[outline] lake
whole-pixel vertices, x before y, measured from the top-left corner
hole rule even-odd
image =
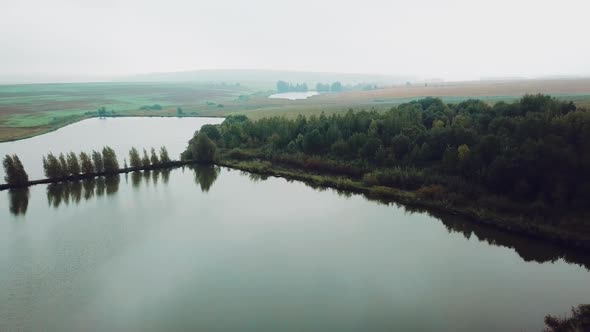
[[[0,331],[27,330],[61,331],[150,330],[257,331],[390,331],[394,330],[479,331],[541,331],[545,314],[566,314],[571,306],[590,300],[590,263],[587,255],[486,228],[455,217],[408,210],[401,206],[368,200],[364,196],[311,188],[303,183],[253,175],[224,167],[182,167],[164,172],[143,172],[66,184],[38,185],[25,190],[0,192]],[[122,124],[117,121],[100,122],[106,133],[94,132],[96,136],[70,137],[71,127],[38,137],[49,148],[58,148],[53,144],[75,140],[80,147],[93,144]],[[147,119],[125,119],[135,142],[157,143],[150,136],[165,134],[133,131]],[[116,151],[128,149],[123,135],[111,142]],[[178,127],[198,125],[180,123],[186,119],[178,119]],[[186,128],[189,136],[198,127]],[[45,150],[32,144],[31,149]]]
[[[267,98],[276,99],[300,100],[305,99],[306,99],[319,94],[318,92],[314,91],[308,91],[306,92],[295,92],[279,93],[271,95]]]

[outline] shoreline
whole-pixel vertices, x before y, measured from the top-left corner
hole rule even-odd
[[[389,187],[364,185],[361,181],[348,178],[325,174],[310,173],[296,168],[284,168],[268,162],[271,166],[245,161],[227,159],[214,163],[217,165],[248,172],[304,182],[313,186],[326,187],[361,194],[368,198],[401,204],[410,207],[454,215],[466,218],[471,222],[493,227],[506,232],[553,243],[562,246],[579,250],[590,251],[590,238],[579,234],[548,225],[527,221],[525,219],[535,220],[529,216],[523,215],[502,215],[487,209],[473,205],[467,206],[455,206],[439,200],[419,198],[414,192]]]

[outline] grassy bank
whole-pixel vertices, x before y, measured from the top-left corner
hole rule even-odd
[[[477,202],[459,204],[442,196],[434,196],[419,190],[402,190],[391,187],[371,185],[367,185],[360,179],[355,179],[348,176],[341,176],[325,173],[311,172],[307,169],[295,168],[259,159],[245,160],[236,160],[224,155],[217,163],[218,165],[258,174],[279,177],[291,180],[302,181],[314,187],[326,187],[363,194],[370,199],[403,204],[412,208],[426,209],[437,213],[441,212],[467,218],[473,222],[497,228],[504,231],[552,242],[561,245],[590,251],[590,238],[588,234],[553,226],[540,216],[533,216],[526,213],[505,213],[493,210],[477,204]]]

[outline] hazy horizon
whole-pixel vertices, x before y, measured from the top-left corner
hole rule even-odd
[[[368,0],[362,4],[340,2],[332,0],[322,2],[257,0],[246,3],[231,0],[205,1],[170,0],[164,5],[152,1],[25,0],[3,3],[0,39],[3,49],[0,53],[0,82],[96,81],[141,74],[215,69],[228,70],[244,69],[389,75],[424,79],[473,80],[489,77],[515,77],[534,78],[550,76],[590,76],[590,46],[585,42],[585,15],[590,9],[590,4],[581,0],[565,0],[560,2],[524,0],[517,2],[502,0],[498,1],[436,0],[402,1]]]

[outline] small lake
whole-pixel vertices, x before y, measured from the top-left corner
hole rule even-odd
[[[267,98],[276,99],[300,100],[305,99],[306,99],[319,94],[318,92],[314,91],[308,91],[306,92],[295,92],[279,93],[271,95]]]
[[[225,168],[203,166],[178,168],[162,172],[142,172],[64,184],[40,185],[21,191],[0,191],[0,331],[138,331],[142,330],[261,331],[541,331],[545,314],[567,314],[571,306],[590,301],[590,259],[588,255],[501,232],[448,215],[435,215],[369,200],[363,196],[311,188],[303,183],[264,177]],[[90,130],[61,131],[22,141],[21,155],[58,147],[54,143],[72,144],[65,150],[101,146],[106,139],[117,151],[125,151],[131,144],[124,133],[133,133],[136,147],[159,145],[152,135],[177,143],[180,151],[199,122],[181,123],[186,120],[221,121],[217,119],[177,119],[176,125],[157,125],[173,119],[107,119],[79,123],[96,131],[77,137]],[[185,137],[176,137],[176,127],[186,129]]]

